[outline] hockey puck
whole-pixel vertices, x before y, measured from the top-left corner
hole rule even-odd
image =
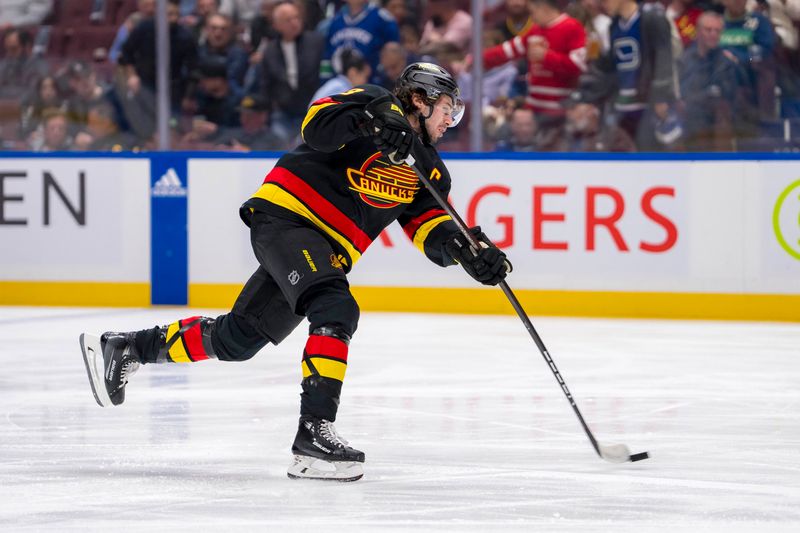
[[[647,459],[650,457],[648,452],[644,452],[640,453],[634,454],[630,456],[630,462],[634,462],[642,460]]]

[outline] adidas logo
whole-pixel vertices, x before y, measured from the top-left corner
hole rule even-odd
[[[177,197],[186,196],[187,192],[174,168],[169,168],[154,185],[152,191],[152,195],[155,197]]]

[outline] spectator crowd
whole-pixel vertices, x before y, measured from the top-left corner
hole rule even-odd
[[[483,127],[485,151],[544,152],[617,152],[800,151],[800,0],[485,0],[481,57],[472,56],[473,17],[467,0],[215,0],[167,0],[170,50],[170,147],[183,150],[280,151],[298,144],[301,125],[311,101],[369,82],[390,88],[408,63],[431,60],[449,70],[458,79],[466,105],[481,105],[482,124],[470,124],[471,113],[439,143],[442,151],[469,151],[470,128]],[[156,148],[156,0],[5,0],[0,5],[0,139],[3,151],[136,151]],[[477,60],[483,64],[482,101],[472,98],[472,72]]]

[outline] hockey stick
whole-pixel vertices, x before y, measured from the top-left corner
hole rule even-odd
[[[515,295],[504,280],[498,284],[525,326],[573,409],[583,429],[597,454],[603,459],[614,463],[633,462],[650,458],[647,451],[631,455],[629,448],[623,444],[601,445],[596,439],[584,419],[572,395],[542,340]],[[416,167],[414,158],[409,155],[405,161],[413,170],[434,198],[457,225],[459,230],[475,250],[480,249],[480,245],[475,236],[471,233],[463,220],[442,195],[432,185],[431,181]]]

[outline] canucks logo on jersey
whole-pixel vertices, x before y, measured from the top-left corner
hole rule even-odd
[[[347,175],[350,185],[350,189],[358,193],[362,201],[373,207],[386,209],[394,207],[402,203],[407,204],[412,202],[419,188],[418,177],[408,165],[392,165],[381,159],[381,152],[377,152],[364,163],[359,170],[347,168]]]

